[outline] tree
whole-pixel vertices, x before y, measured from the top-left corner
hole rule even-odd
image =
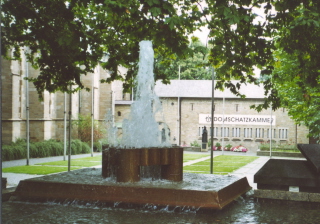
[[[68,87],[75,84],[79,87],[73,91],[84,88],[79,77],[91,71],[100,63],[103,68],[111,72],[111,77],[102,81],[107,82],[117,79],[122,79],[117,70],[119,65],[129,69],[124,81],[129,84],[134,77],[134,72],[136,68],[139,52],[139,47],[138,43],[142,40],[152,40],[154,48],[164,56],[174,54],[183,55],[188,43],[188,34],[193,32],[197,28],[197,24],[201,15],[196,5],[189,1],[185,1],[183,5],[177,0],[162,1],[158,0],[134,0],[130,1],[96,0],[5,0],[2,5],[3,46],[5,54],[10,47],[14,47],[14,58],[20,58],[20,47],[25,47],[25,52],[32,65],[40,70],[40,76],[30,79],[36,87],[40,97],[44,90],[51,92],[59,90],[65,92],[69,91]],[[106,56],[109,60],[103,60]]]
[[[178,57],[178,55],[172,55],[172,57],[167,58],[163,58],[159,54],[155,59],[155,73],[158,77],[160,75],[169,77],[167,79],[179,79],[179,70],[180,72],[180,79],[187,80],[204,80],[211,79],[211,75],[209,72],[208,59],[208,55],[209,49],[200,42],[199,38],[195,37],[191,37],[191,40],[187,50],[188,50],[184,57]]]
[[[212,1],[207,1],[208,6],[202,9],[210,31],[209,40],[213,47],[211,50],[209,59],[216,69],[219,89],[226,87],[239,96],[240,83],[260,83],[253,75],[253,68],[258,67],[261,71],[261,75],[274,75],[272,79],[275,83],[277,77],[273,72],[275,64],[274,55],[274,50],[279,49],[288,54],[297,57],[297,61],[301,76],[302,88],[310,86],[314,87],[318,85],[320,65],[319,61],[320,57],[319,47],[320,43],[320,31],[319,27],[320,21],[320,2],[313,0],[309,1],[301,0],[256,0]],[[267,100],[263,107],[267,108],[272,101],[273,110],[282,105],[276,90],[272,88],[271,79],[265,79],[262,83],[266,90]],[[258,20],[261,15],[257,15],[252,9],[259,8],[264,9],[263,18]],[[239,80],[238,84],[234,85],[230,82],[232,80]]]
[[[286,107],[290,116],[298,123],[302,123],[309,127],[310,136],[319,137],[320,125],[319,108],[320,66],[320,2],[315,0],[306,1],[302,0],[236,0],[232,1],[207,1],[208,5],[203,11],[210,29],[210,42],[213,46],[209,59],[216,69],[218,82],[217,88],[229,88],[234,94],[244,97],[239,92],[242,83],[252,83],[264,85],[266,98],[263,105],[255,107],[258,111],[271,106],[274,110],[280,107]],[[262,79],[258,79],[253,76],[253,67],[261,69]],[[259,23],[259,16],[254,13],[253,8],[260,8],[265,10]],[[239,80],[238,84],[232,84],[230,80]]]
[[[274,81],[272,81],[273,87],[276,89],[281,102],[281,106],[287,109],[289,116],[297,122],[297,124],[302,124],[306,125],[309,129],[309,137],[312,137],[316,139],[320,139],[320,93],[318,87],[314,87],[307,85],[303,82],[303,77],[300,69],[299,68],[299,59],[295,55],[291,55],[284,52],[280,50],[275,51],[275,67],[273,71],[272,76],[264,77],[269,79],[274,78]]]
[[[229,1],[213,0],[186,0],[182,2],[178,0],[135,0],[129,1],[95,0],[7,0],[2,3],[3,47],[13,46],[16,50],[15,57],[19,56],[18,47],[27,46],[30,50],[27,54],[32,64],[41,70],[40,76],[32,80],[40,95],[44,89],[53,92],[58,90],[67,91],[70,84],[77,84],[80,88],[84,88],[80,80],[80,76],[92,71],[98,63],[111,72],[111,77],[105,81],[109,82],[115,79],[122,79],[116,69],[120,65],[129,69],[124,79],[125,88],[132,84],[138,60],[138,42],[145,39],[152,40],[156,56],[160,62],[160,66],[164,66],[169,70],[157,69],[156,78],[169,82],[169,75],[175,68],[174,62],[191,54],[188,45],[188,35],[205,23],[210,30],[209,41],[211,47],[207,66],[214,66],[216,70],[217,88],[228,88],[235,94],[244,98],[240,93],[241,84],[248,83],[262,84],[265,88],[266,102],[256,110],[269,107],[271,102],[273,110],[282,106],[280,95],[277,86],[291,83],[299,74],[299,88],[306,92],[310,92],[309,97],[302,99],[307,103],[309,98],[314,97],[319,89],[320,69],[320,2],[316,0],[236,0]],[[288,71],[280,66],[274,71],[277,62],[275,55],[276,50],[280,50],[285,54],[296,58],[295,62],[298,73],[284,73]],[[271,78],[259,79],[253,75],[254,67],[260,68],[262,76]],[[264,11],[259,16],[253,11],[258,7]],[[288,83],[281,76],[291,77]],[[230,80],[239,80],[235,85]],[[106,56],[109,60],[103,61]]]

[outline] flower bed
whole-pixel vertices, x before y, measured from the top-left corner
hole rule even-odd
[[[245,147],[240,145],[241,146],[236,146],[231,148],[231,151],[238,152],[246,152],[249,150]]]

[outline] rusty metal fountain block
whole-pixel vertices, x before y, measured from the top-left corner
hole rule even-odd
[[[102,176],[106,178],[106,177],[110,177],[115,176],[118,182],[136,182],[140,180],[141,174],[141,167],[152,167],[156,169],[150,169],[150,171],[155,170],[160,170],[161,175],[161,179],[165,179],[173,181],[182,181],[183,177],[183,149],[179,147],[173,148],[147,148],[129,149],[113,148],[109,148],[103,151],[102,156]]]

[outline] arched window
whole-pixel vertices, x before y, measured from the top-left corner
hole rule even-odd
[[[119,110],[118,112],[118,116],[121,116],[121,112]]]

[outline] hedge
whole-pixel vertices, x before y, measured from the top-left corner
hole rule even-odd
[[[64,147],[62,142],[52,139],[49,140],[47,140],[40,142],[30,142],[29,149],[29,154],[30,158],[41,158],[46,157],[63,155]],[[8,145],[2,145],[2,161],[16,160],[21,159],[26,159],[27,155],[27,144],[25,139],[18,139],[17,141],[12,143]],[[76,154],[81,154],[90,153],[91,149],[88,144],[77,139],[71,141],[71,154],[75,155]],[[68,148],[68,142],[67,145]]]

